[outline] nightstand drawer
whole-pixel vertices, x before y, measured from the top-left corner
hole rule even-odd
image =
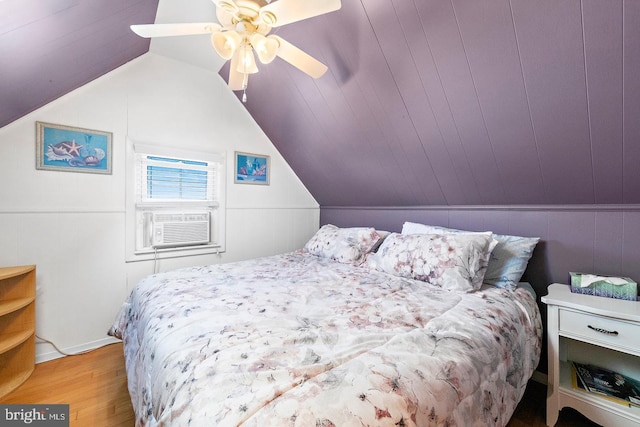
[[[596,315],[561,309],[559,313],[559,328],[561,332],[565,332],[577,335],[603,343],[607,343],[634,351],[640,353],[640,345],[638,338],[640,334],[640,327],[638,325]]]

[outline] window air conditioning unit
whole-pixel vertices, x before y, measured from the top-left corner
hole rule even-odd
[[[157,248],[196,245],[210,243],[210,212],[154,212],[152,218],[152,247]]]

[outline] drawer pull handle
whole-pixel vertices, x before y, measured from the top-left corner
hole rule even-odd
[[[616,331],[609,331],[601,328],[597,328],[590,325],[587,327],[597,332],[613,336],[617,336],[619,333]]]

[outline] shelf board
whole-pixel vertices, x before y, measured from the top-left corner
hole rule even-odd
[[[556,305],[560,307],[565,307],[622,320],[634,322],[640,322],[640,301],[633,301],[581,294],[571,292],[570,286],[556,283],[548,287],[548,295],[541,297],[542,302],[548,305]]]
[[[35,329],[29,329],[29,330],[11,333],[4,334],[0,335],[0,355],[23,343],[24,342],[35,333]]]
[[[10,267],[0,268],[0,280],[2,280],[13,277],[28,273],[35,269],[35,265],[28,265],[24,266]]]
[[[0,301],[0,316],[14,312],[28,305],[32,302],[35,301],[35,297],[26,297],[22,298],[18,298],[5,301]]]
[[[22,371],[16,373],[15,375],[0,383],[0,399],[6,395],[25,382],[30,376],[33,372],[35,368],[34,364],[30,365]]]

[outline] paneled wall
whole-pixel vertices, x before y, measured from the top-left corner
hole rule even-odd
[[[497,233],[541,238],[522,280],[531,282],[538,296],[538,301],[546,326],[546,308],[540,301],[540,297],[546,294],[546,287],[553,282],[568,283],[569,272],[574,271],[601,274],[629,276],[636,281],[640,281],[640,205],[593,205],[589,206],[556,206],[454,207],[410,207],[356,208],[322,207],[320,215],[321,224],[331,223],[340,226],[371,226],[381,229],[399,232],[404,221],[409,221],[477,231],[490,230]],[[546,373],[546,359],[544,355],[538,369]]]
[[[0,266],[37,264],[37,333],[67,352],[75,352],[101,345],[110,340],[106,333],[128,293],[141,278],[154,272],[195,265],[227,262],[289,251],[301,247],[317,229],[319,220],[318,204],[216,73],[150,53],[0,129],[0,175],[5,185],[0,186]],[[168,145],[184,149],[222,153],[227,161],[226,253],[182,257],[126,263],[125,245],[128,238],[125,201],[127,168],[125,150],[128,140]],[[35,120],[113,132],[113,172],[109,175],[36,170]],[[232,181],[235,150],[271,155],[272,174],[270,186],[238,185]],[[37,361],[60,356],[49,344],[37,343]]]
[[[467,207],[347,208],[322,207],[320,216],[321,224],[331,223],[341,226],[365,225],[392,231],[400,231],[404,221],[409,221],[479,231],[491,230],[496,233],[536,237],[541,239],[535,250],[524,278],[531,283],[539,296],[546,294],[546,287],[553,282],[567,283],[569,271],[580,271],[600,274],[625,275],[640,281],[640,206],[636,205],[621,206],[495,207]]]
[[[305,25],[286,25],[278,34],[326,63],[330,70],[320,80],[312,81],[282,61],[275,61],[250,80],[249,111],[322,206],[347,206],[640,204],[640,72],[640,2],[636,0],[365,0],[342,3],[340,11],[305,21]],[[278,103],[263,102],[280,98]]]

